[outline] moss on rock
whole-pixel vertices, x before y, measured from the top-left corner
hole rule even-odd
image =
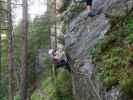
[[[133,98],[133,72],[133,31],[133,14],[129,14],[128,16],[124,17],[112,17],[111,20],[112,18],[111,22],[112,26],[110,30],[106,35],[105,33],[105,37],[98,42],[95,46],[95,47],[90,49],[89,52],[91,55],[93,59],[93,61],[96,65],[96,69],[97,79],[102,80],[105,85],[108,88],[106,89],[110,89],[114,86],[119,86],[124,93],[130,97],[128,98]]]

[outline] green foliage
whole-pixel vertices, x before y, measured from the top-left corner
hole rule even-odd
[[[79,15],[80,12],[84,10],[82,9],[85,9],[83,5],[81,4],[74,4],[68,7],[68,9],[63,13],[65,13],[62,19],[66,24],[70,23],[70,21],[78,15]],[[67,17],[69,18],[66,18]]]
[[[41,17],[36,17],[33,22],[34,23],[31,23],[30,27],[30,31],[29,38],[30,44],[28,45],[32,44],[32,47],[34,43],[34,48],[33,46],[34,49],[39,48],[48,48],[49,44],[49,24],[47,16],[39,16]]]
[[[0,79],[0,91],[1,89],[0,96],[0,100],[2,99],[5,100],[8,94],[7,95],[8,90],[8,86],[7,88],[8,82],[8,73],[7,60],[7,39],[6,38],[2,38],[2,54],[1,59],[2,57],[1,61],[2,59],[1,63],[2,63],[0,67],[1,67],[0,70],[1,71],[0,74],[1,74]],[[3,32],[3,34],[6,34],[6,32]]]
[[[131,34],[127,37],[127,41],[129,45],[133,44],[133,34]]]
[[[36,79],[35,68],[36,57],[38,50],[38,49],[43,48],[47,50],[49,45],[49,33],[47,16],[41,16],[36,18],[32,21],[34,22],[30,21],[29,25],[28,42],[28,67],[29,85],[29,89],[31,85],[31,83],[32,81]],[[1,91],[0,96],[0,100],[4,100],[3,97],[7,98],[8,94],[8,78],[7,55],[7,47],[8,45],[7,38],[4,38],[2,42],[2,76],[4,76],[1,81],[0,79],[1,84],[0,89]],[[21,49],[20,42],[20,37],[21,27],[20,23],[15,27],[14,40],[14,65],[16,68],[16,75],[15,75],[17,79],[15,80],[17,84],[15,85],[14,92],[17,92],[19,88],[20,76],[20,47]],[[7,32],[2,32],[5,34],[7,34]],[[18,100],[16,96],[15,99],[16,100]]]
[[[112,76],[107,76],[109,77],[106,76],[104,80],[103,80],[105,85],[108,87],[109,90],[113,85],[117,85],[117,79],[116,78]]]
[[[132,89],[133,85],[132,82],[133,84],[133,79],[128,77],[127,78],[120,80],[120,86],[126,95],[131,95],[132,97],[133,89],[133,87]]]
[[[96,78],[103,81],[104,85],[108,88],[106,89],[111,89],[113,85],[114,86],[119,86],[124,93],[130,97],[132,97],[133,95],[133,72],[132,74],[133,68],[133,46],[133,18],[132,20],[133,15],[130,15],[126,17],[116,17],[112,18],[111,22],[112,24],[111,30],[105,35],[105,38],[100,40],[93,48],[89,49],[89,53],[92,57],[93,61],[96,65],[97,67],[96,74],[97,74]]]
[[[43,74],[42,77],[43,75],[42,80],[51,76],[52,78],[51,74],[52,76],[52,64],[48,57],[46,57],[44,61],[45,68],[43,73],[41,74]]]
[[[35,18],[33,21],[34,22],[30,22],[29,27],[29,34],[28,38],[29,36],[28,41],[29,39],[28,46],[28,60],[29,76],[29,85],[30,87],[30,83],[34,80],[36,80],[36,76],[35,67],[36,57],[38,52],[38,48],[39,49],[45,48],[43,49],[47,50],[49,46],[49,26],[48,22],[47,18],[48,20],[47,16],[43,15],[45,16],[40,16]]]
[[[53,81],[52,75],[50,75],[46,77],[45,76],[45,80],[43,79],[42,78],[41,85],[41,89],[42,93],[46,93],[44,95],[40,96],[39,92],[37,91],[34,92],[31,98],[31,100],[48,100],[49,97],[51,100],[72,100],[72,92],[71,88],[72,88],[71,84],[71,80],[70,75],[68,72],[60,70],[58,70],[58,74],[57,77],[53,78],[55,79]],[[49,68],[47,65],[48,69],[49,69]]]
[[[7,97],[3,97],[0,99],[4,100],[8,100]]]
[[[20,95],[19,97],[18,95],[14,97],[14,100],[20,100]]]
[[[71,78],[70,73],[69,73],[65,71],[61,72],[60,71],[57,77],[57,81],[56,85],[57,83],[57,88],[59,92],[58,93],[57,95],[59,95],[58,98],[58,100],[72,100],[72,92],[71,88],[72,90],[71,82]]]
[[[58,76],[54,77],[52,71],[52,66],[51,62],[47,57],[44,62],[45,66],[45,69],[43,73],[42,77],[40,81],[40,86],[39,86],[40,88],[35,91],[34,92],[31,97],[31,100],[50,100],[48,99],[53,100],[72,100],[72,93],[71,78],[70,73],[62,69],[57,70],[57,75]],[[42,95],[41,96],[40,92],[37,91],[41,91]]]
[[[59,13],[63,13],[66,9],[67,11],[67,9],[69,6],[71,2],[71,0],[62,0],[63,3],[59,10]]]

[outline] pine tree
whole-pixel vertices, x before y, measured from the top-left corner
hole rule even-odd
[[[57,48],[57,23],[56,19],[57,13],[57,7],[56,2],[58,1],[54,0],[54,10],[55,20],[54,27],[55,39],[55,48]]]
[[[21,63],[21,69],[20,76],[21,80],[20,87],[20,92],[21,100],[27,100],[27,93],[28,95],[27,91],[28,93],[27,87],[28,89],[28,78],[27,71],[28,73],[27,69],[28,71],[27,60],[27,47],[28,49],[27,45],[27,41],[28,27],[28,5],[27,0],[22,0],[23,6],[23,18],[22,22],[21,35],[21,53],[20,57]]]
[[[1,45],[1,32],[2,34],[1,29],[1,25],[2,27],[1,22],[2,22],[1,18],[2,12],[0,10],[0,88],[1,86],[1,48],[2,50]],[[2,3],[0,1],[0,9],[2,9]]]
[[[13,56],[13,32],[12,17],[12,13],[11,0],[7,0],[8,15],[7,17],[8,19],[8,61],[9,75],[9,98],[8,99],[10,100],[14,100],[14,81],[13,83],[14,79],[14,71]]]

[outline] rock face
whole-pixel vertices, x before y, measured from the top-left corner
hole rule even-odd
[[[74,20],[70,25],[70,29],[67,35],[65,36],[66,40],[66,47],[69,54],[74,62],[72,66],[73,66],[72,68],[74,71],[73,75],[72,73],[73,83],[74,88],[73,91],[75,96],[75,100],[90,100],[88,99],[95,100],[102,100],[93,82],[92,77],[94,69],[94,67],[90,62],[87,50],[96,43],[97,39],[98,39],[104,35],[109,29],[110,26],[108,17],[107,19],[104,14],[101,14],[94,18],[88,18],[87,20],[82,17],[84,16],[81,16]],[[83,13],[80,15],[84,15],[84,11]],[[79,20],[82,19],[84,20]]]
[[[94,0],[94,5],[93,9],[98,12],[102,12],[102,13],[92,18],[87,18],[85,17],[87,13],[85,11],[83,12],[76,18],[70,23],[68,31],[66,35],[65,36],[65,42],[66,50],[68,54],[71,58],[71,62],[69,62],[73,65],[71,66],[73,71],[72,75],[73,87],[73,92],[75,99],[76,100],[124,100],[120,98],[120,94],[119,89],[114,89],[108,92],[104,91],[101,85],[100,86],[100,82],[98,82],[93,78],[95,69],[95,66],[91,63],[91,59],[89,59],[88,50],[90,48],[97,42],[99,38],[103,38],[105,33],[110,29],[110,25],[109,20],[105,15],[119,16],[123,16],[127,14],[126,13],[132,9],[133,5],[133,0]]]
[[[107,14],[107,15],[118,16],[123,16],[127,14],[129,10],[130,11],[132,9],[133,5],[133,0],[94,0],[93,4],[94,3],[93,9],[96,11],[101,11]]]

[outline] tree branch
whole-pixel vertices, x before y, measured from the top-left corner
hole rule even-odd
[[[10,3],[14,5],[18,5],[22,6],[24,4],[19,4],[11,2],[13,3]],[[8,3],[6,1],[0,0],[0,2],[4,3]]]
[[[8,30],[8,28],[1,28],[0,30]]]

